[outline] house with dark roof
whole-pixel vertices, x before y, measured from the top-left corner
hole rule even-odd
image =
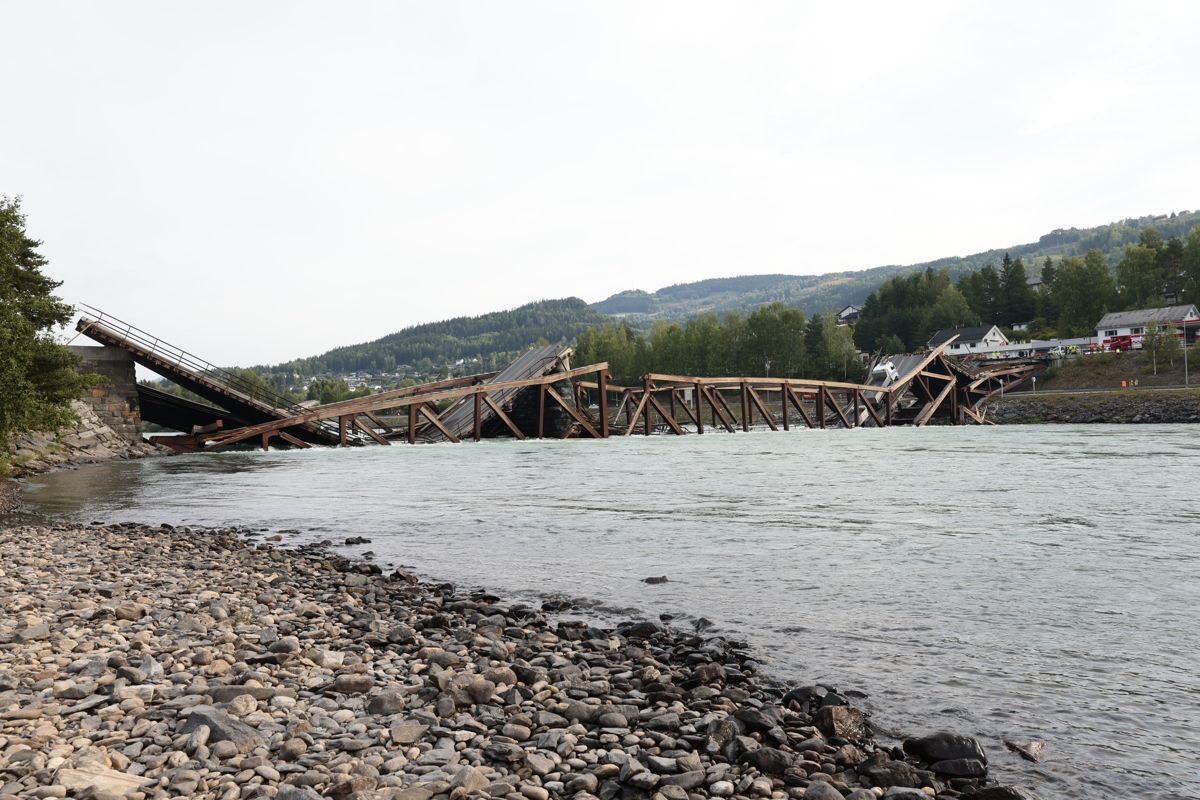
[[[965,355],[975,353],[985,353],[992,350],[998,346],[1007,345],[1009,341],[996,325],[986,325],[965,328],[949,329],[943,329],[936,332],[927,343],[928,349],[934,349],[954,337],[959,337],[946,348],[945,352],[950,355]]]
[[[836,323],[839,325],[851,325],[857,322],[861,315],[862,307],[855,305],[848,305],[836,314]]]
[[[1200,312],[1195,304],[1179,305],[1108,313],[1096,324],[1096,336],[1107,349],[1114,338],[1130,337],[1133,346],[1138,347],[1148,328],[1155,324],[1160,328],[1178,333],[1180,331],[1195,330],[1200,321]],[[1189,337],[1189,342],[1194,337],[1194,333]]]

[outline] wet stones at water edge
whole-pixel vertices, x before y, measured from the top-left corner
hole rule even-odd
[[[84,797],[99,798],[344,798],[356,800],[460,800],[477,797],[535,800],[751,798],[1023,798],[988,781],[983,751],[974,740],[946,733],[911,741],[903,752],[875,744],[866,716],[851,704],[852,694],[817,685],[777,691],[758,678],[755,660],[730,641],[639,621],[609,629],[548,617],[546,611],[445,585],[420,584],[412,575],[339,558],[320,547],[283,548],[247,544],[240,531],[126,526],[0,529],[0,729],[0,798]]]

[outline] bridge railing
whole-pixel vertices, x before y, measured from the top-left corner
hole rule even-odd
[[[303,413],[306,409],[280,394],[214,364],[110,314],[87,304],[77,304],[76,309],[91,319],[133,343],[146,352],[181,369],[195,373],[199,378],[207,380],[284,413],[291,414]],[[322,422],[316,425],[336,435],[337,426]]]

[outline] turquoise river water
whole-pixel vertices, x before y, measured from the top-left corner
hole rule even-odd
[[[680,625],[705,616],[715,631],[750,643],[773,678],[867,691],[866,706],[883,735],[897,737],[947,729],[980,737],[998,778],[1035,789],[1043,798],[1200,797],[1200,428],[1192,426],[1014,426],[736,434],[578,441],[490,441],[474,444],[187,456],[90,467],[33,479],[24,496],[33,512],[79,519],[301,530],[290,541],[368,536],[373,542],[344,552],[374,551],[378,563],[409,566],[428,578],[487,588],[513,598],[574,597],[579,614],[611,619],[671,613]],[[1045,739],[1045,760],[1033,765],[1006,751],[1002,739]],[[661,575],[669,582],[650,586],[641,579]]]

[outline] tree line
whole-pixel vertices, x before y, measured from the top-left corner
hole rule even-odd
[[[732,312],[721,317],[705,313],[683,323],[655,322],[648,335],[641,335],[622,322],[592,327],[578,335],[575,348],[577,364],[608,362],[613,382],[628,385],[640,382],[640,376],[648,372],[701,376],[800,377],[858,381],[865,370],[856,352],[849,328],[838,326],[831,315],[818,314],[807,319],[801,310],[777,304],[764,306],[744,317]]]
[[[854,334],[855,344],[864,351],[920,350],[938,329],[993,324],[1010,329],[1017,324],[1027,324],[1030,338],[1079,337],[1094,335],[1095,325],[1105,313],[1168,305],[1200,302],[1200,225],[1183,237],[1164,238],[1156,227],[1142,228],[1137,243],[1126,245],[1113,265],[1098,248],[1089,250],[1082,256],[1046,257],[1041,266],[1040,282],[1035,290],[1022,259],[1005,255],[999,269],[989,265],[961,277],[955,286],[947,272],[933,270],[890,278],[868,296]]]

